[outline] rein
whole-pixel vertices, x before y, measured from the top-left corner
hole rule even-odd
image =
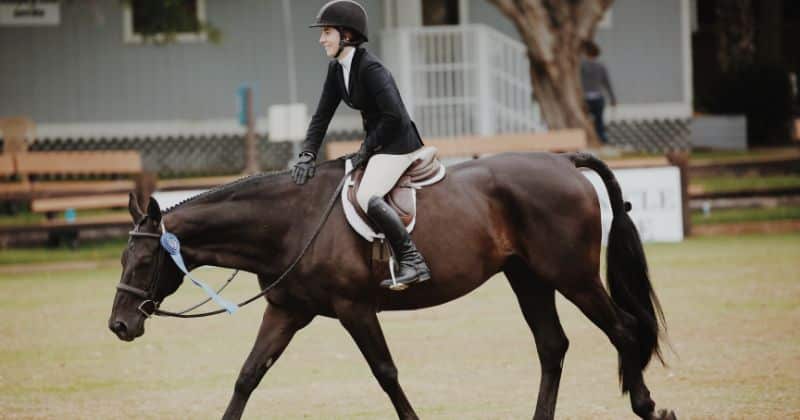
[[[154,295],[158,280],[158,272],[155,272],[151,283],[147,291],[142,290],[122,283],[118,284],[117,289],[128,292],[146,300],[139,305],[139,310],[147,316],[155,315],[167,317],[184,318],[197,318],[215,315],[231,311],[227,309],[221,309],[195,314],[186,314],[215,298],[213,294],[206,300],[183,311],[175,312],[159,309],[160,302],[154,301]],[[349,174],[345,174],[335,190],[327,205],[325,210],[313,233],[299,254],[295,259],[276,280],[267,286],[254,296],[235,305],[238,309],[264,296],[271,290],[281,283],[297,265],[318,236],[337,201]],[[146,237],[161,240],[165,231],[162,221],[162,234],[133,231],[129,232],[130,237]],[[149,302],[155,306],[152,311],[148,313],[143,306]],[[222,291],[238,272],[238,269],[218,291]],[[159,252],[159,263],[162,252]]]

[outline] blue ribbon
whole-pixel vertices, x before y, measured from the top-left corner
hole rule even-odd
[[[164,248],[181,271],[197,286],[203,289],[206,294],[216,303],[223,308],[231,315],[238,309],[238,305],[228,301],[219,296],[214,290],[204,283],[192,277],[186,267],[182,256],[180,252],[180,242],[176,235],[166,231],[162,223],[162,234],[160,240],[160,245]]]

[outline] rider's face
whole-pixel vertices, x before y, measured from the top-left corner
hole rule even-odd
[[[322,27],[319,42],[323,47],[327,56],[333,58],[336,54],[338,50],[339,46],[340,36],[339,31],[332,27]]]

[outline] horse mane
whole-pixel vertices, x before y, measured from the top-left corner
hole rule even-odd
[[[164,210],[162,214],[167,214],[180,207],[204,199],[209,198],[214,195],[225,193],[247,186],[257,181],[263,181],[288,174],[292,171],[288,169],[286,170],[275,171],[264,173],[259,173],[245,176],[225,184],[218,186],[199,194],[190,197]],[[336,165],[339,166],[344,163],[344,158],[341,157],[333,160],[326,161],[316,165],[316,169],[319,170]]]

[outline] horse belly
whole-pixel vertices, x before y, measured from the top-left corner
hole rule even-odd
[[[419,191],[417,222],[412,238],[432,270],[432,280],[411,287],[402,293],[386,291],[380,297],[381,310],[403,310],[424,308],[442,304],[468,294],[501,270],[507,258],[513,253],[504,220],[498,212],[497,198],[492,196],[488,171],[478,168],[468,173],[450,173],[445,181]]]

